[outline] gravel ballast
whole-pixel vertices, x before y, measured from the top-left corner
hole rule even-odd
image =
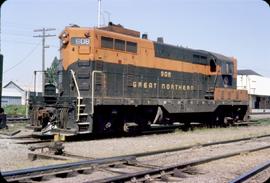
[[[64,143],[66,153],[69,153],[82,156],[96,158],[108,157],[131,154],[164,149],[171,148],[181,147],[189,145],[193,145],[217,141],[234,139],[269,134],[270,132],[270,125],[266,125],[264,126],[234,127],[232,128],[203,129],[186,132],[179,131],[172,133],[165,134],[147,135],[135,137],[127,137],[107,139],[73,142]],[[13,170],[21,168],[34,167],[44,165],[54,164],[66,162],[67,161],[53,160],[42,160],[32,161],[28,160],[28,147],[31,145],[26,145],[14,144],[18,140],[10,139],[5,139],[6,136],[0,135],[0,145],[1,149],[0,154],[0,167],[1,171]]]
[[[239,127],[227,128],[205,129],[198,130],[186,132],[179,131],[174,133],[163,134],[153,135],[147,135],[136,137],[128,137],[108,139],[97,140],[78,142],[74,142],[65,144],[65,150],[70,153],[83,156],[95,158],[109,157],[114,156],[125,155],[144,152],[148,152],[158,150],[173,148],[182,147],[190,145],[196,145],[213,142],[219,141],[236,139],[248,137],[252,137],[262,135],[270,134],[270,125],[265,126],[261,126]]]

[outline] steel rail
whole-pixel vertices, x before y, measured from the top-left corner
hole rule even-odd
[[[270,161],[266,161],[268,162],[264,162],[264,163],[259,165],[245,173],[230,181],[229,183],[240,183],[244,181],[249,179],[257,174],[270,167]]]
[[[131,154],[123,156],[119,156],[101,159],[80,161],[73,163],[60,164],[56,165],[52,165],[41,167],[25,169],[3,172],[3,177],[7,178],[7,180],[11,180],[13,181],[25,179],[27,173],[28,174],[27,178],[43,177],[40,173],[42,170],[42,174],[45,175],[47,174],[54,175],[61,171],[63,173],[68,172],[66,173],[70,172],[70,169],[76,169],[76,165],[79,169],[81,165],[82,166],[90,166],[94,164],[105,164],[109,162],[118,161],[127,161],[136,159],[136,157],[148,156],[168,152],[179,151],[188,149],[193,148],[199,146],[204,147],[214,145],[230,143],[242,141],[255,139],[258,138],[270,137],[270,134],[266,135],[257,136],[239,139],[231,140],[224,141],[214,142],[203,144],[188,146],[183,147],[164,150],[154,151],[143,153],[139,153]],[[69,169],[68,171],[64,170],[62,170],[66,168]]]
[[[26,121],[30,120],[30,118],[22,117],[7,117],[7,123],[11,122],[9,123],[16,122]]]
[[[208,158],[205,158],[188,162],[186,163],[182,163],[175,165],[157,168],[155,168],[148,170],[133,173],[122,175],[97,180],[93,181],[85,182],[86,183],[95,183],[116,182],[125,182],[129,181],[134,182],[138,181],[138,182],[147,180],[148,179],[152,176],[155,178],[161,177],[165,175],[170,175],[174,174],[174,170],[178,169],[182,169],[189,166],[195,166],[197,165],[206,163],[217,160],[231,157],[235,156],[240,155],[243,153],[252,152],[258,151],[270,148],[270,145],[269,145],[261,147],[245,150],[225,154],[212,157]]]
[[[159,150],[146,152],[130,154],[126,155],[129,156],[133,156],[140,157],[153,155],[158,154],[172,152],[186,150],[191,149],[195,147],[206,147],[216,145],[227,144],[237,142],[245,141],[254,139],[258,139],[268,137],[270,137],[270,134],[265,134],[267,135],[262,135],[258,136],[250,137],[243,138],[230,140],[220,141],[207,143],[201,144],[192,145],[180,147],[168,149]]]
[[[91,160],[87,160],[76,162],[61,164],[51,165],[32,168],[22,169],[11,171],[2,172],[2,176],[6,181],[10,182],[23,180],[31,178],[36,178],[44,176],[62,174],[69,173],[73,171],[77,171],[86,169],[86,167],[90,167],[88,168],[94,167],[100,165],[108,164],[112,164],[118,162],[125,162],[130,161],[135,159],[137,157],[131,156],[123,156],[121,157],[110,158],[106,158]]]
[[[14,143],[16,144],[20,144],[24,145],[35,144],[46,143],[50,143],[53,141],[51,140],[30,140],[28,141],[19,141]]]

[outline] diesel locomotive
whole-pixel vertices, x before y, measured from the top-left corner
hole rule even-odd
[[[140,35],[140,32],[110,23],[108,26],[99,28],[85,28],[77,26],[66,27],[59,37],[61,42],[60,55],[61,73],[58,77],[57,93],[54,85],[46,85],[44,95],[31,97],[29,110],[31,118],[31,125],[36,131],[47,132],[59,132],[74,134],[105,134],[135,131],[142,131],[154,125],[165,125],[182,124],[187,125],[193,122],[205,123],[209,125],[224,125],[245,119],[248,109],[248,95],[246,90],[236,90],[237,68],[237,60],[233,57],[228,57],[212,52],[181,47],[164,43],[163,38],[159,38],[155,41],[149,40],[146,34]]]

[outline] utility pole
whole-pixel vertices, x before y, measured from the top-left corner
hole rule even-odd
[[[2,5],[5,1],[6,0],[2,0],[1,2],[0,0],[0,107],[1,109],[2,95],[2,87],[3,71],[3,60],[4,58],[2,54],[1,53],[1,9]],[[1,121],[0,123],[1,125]]]
[[[1,9],[2,5],[5,1],[6,0],[2,0],[0,3],[0,54],[1,52]]]
[[[101,0],[98,0],[98,25],[96,26],[101,27],[101,20],[100,22],[101,16]]]
[[[45,38],[48,37],[52,37],[57,35],[47,34],[46,33],[46,32],[51,31],[57,30],[54,28],[43,28],[41,29],[37,29],[33,31],[36,32],[42,32],[42,34],[40,35],[36,35],[32,37],[38,38],[42,38],[42,94],[44,95],[45,78],[45,48],[49,48],[49,46],[45,45]]]
[[[35,69],[34,74],[34,90],[35,96],[37,96],[36,85],[36,76],[38,72],[44,73],[43,71],[36,71]],[[46,71],[45,73],[46,74]]]

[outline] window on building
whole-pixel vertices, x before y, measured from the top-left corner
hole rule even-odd
[[[125,51],[125,41],[117,39],[115,39],[115,47],[113,47],[117,50]]]
[[[137,53],[137,43],[133,42],[131,42],[127,41],[126,47],[126,51],[128,52]]]
[[[103,37],[102,35],[101,40],[101,47],[104,48],[108,48],[113,49],[113,38],[107,37]]]

